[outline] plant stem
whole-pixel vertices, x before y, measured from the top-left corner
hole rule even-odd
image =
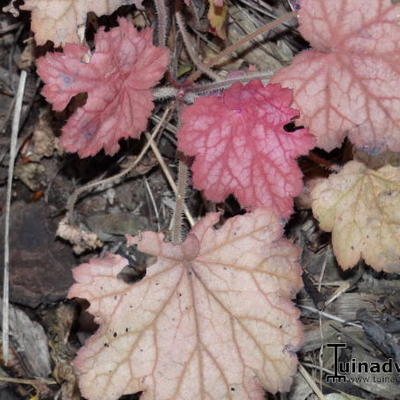
[[[178,89],[174,87],[170,86],[166,86],[162,87],[158,87],[152,91],[152,95],[154,100],[161,100],[176,97],[178,94]]]
[[[310,151],[308,155],[307,156],[310,160],[319,165],[322,167],[329,169],[330,171],[337,172],[340,170],[340,167],[337,165],[317,155],[311,151]]]
[[[224,89],[237,82],[246,82],[255,79],[260,79],[265,81],[269,79],[274,72],[258,72],[245,74],[241,76],[229,78],[215,82],[208,83],[194,86],[183,89],[185,93],[184,97],[184,101],[188,103],[193,103],[194,99],[197,94],[206,94]],[[170,98],[178,96],[179,89],[175,88],[171,86],[164,86],[153,90],[152,94],[154,100],[158,100]]]
[[[167,180],[175,194],[179,193],[178,192],[178,189],[172,176],[171,172],[170,172],[168,167],[163,159],[161,154],[155,142],[154,141],[146,131],[145,135],[156,157]],[[194,225],[194,219],[191,214],[186,205],[184,205],[184,212],[187,219],[191,227],[195,226]]]
[[[260,72],[248,73],[241,76],[233,77],[222,80],[218,82],[207,83],[200,85],[196,85],[186,90],[190,93],[197,94],[204,93],[208,93],[221,90],[226,88],[237,82],[247,82],[254,79],[269,80],[273,73],[269,71],[267,72]]]
[[[154,0],[155,8],[156,6],[157,16],[157,24],[158,45],[161,46],[165,46],[167,38],[168,30],[168,15],[166,3],[167,0]]]
[[[176,199],[176,204],[174,213],[174,217],[172,235],[172,242],[177,244],[181,242],[183,238],[182,235],[182,219],[184,207],[184,202],[186,193],[187,185],[188,172],[188,168],[184,160],[179,160],[178,169],[178,177]]]

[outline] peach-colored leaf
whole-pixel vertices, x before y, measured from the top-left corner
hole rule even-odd
[[[295,57],[291,65],[278,71],[271,81],[294,89],[294,104],[300,111],[299,124],[304,125],[317,137],[317,146],[330,150],[340,145],[346,135],[358,146],[376,152],[388,149],[400,152],[400,26],[399,22],[400,4],[392,4],[392,0],[302,0],[299,13],[300,31],[304,38],[309,41],[314,49],[304,51]]]
[[[283,217],[288,217],[293,212],[293,198],[303,190],[302,174],[295,160],[299,156],[307,153],[314,145],[314,139],[304,128],[291,132],[286,132],[283,127],[292,121],[299,113],[289,106],[292,102],[292,92],[275,84],[264,86],[261,81],[255,80],[245,85],[237,83],[222,93],[197,99],[194,104],[185,108],[181,115],[182,125],[178,133],[178,148],[186,154],[196,157],[193,166],[193,182],[196,188],[203,190],[206,197],[211,201],[220,202],[233,192],[243,207],[267,206],[272,208]]]
[[[393,272],[400,273],[400,168],[388,165],[376,170],[369,169],[363,163],[352,161],[345,165],[339,173],[319,182],[312,190],[312,207],[315,217],[319,220],[321,228],[326,231],[332,232],[333,249],[339,264],[345,269],[353,267],[362,257],[368,265],[379,271]]]
[[[63,129],[60,143],[67,151],[76,152],[82,157],[94,155],[103,147],[107,154],[113,155],[119,148],[118,140],[125,137],[138,138],[147,125],[147,121],[153,108],[152,96],[150,90],[159,80],[165,72],[168,61],[168,49],[152,45],[152,29],[146,29],[138,32],[128,20],[119,18],[120,26],[105,32],[103,28],[95,35],[95,51],[88,63],[81,61],[88,48],[75,44],[66,44],[63,53],[49,53],[37,61],[38,72],[45,84],[42,93],[57,111],[64,109],[73,96],[86,91],[88,97],[86,103],[72,115]]]
[[[90,303],[89,312],[93,314],[100,327],[79,352],[74,364],[80,377],[80,386],[83,396],[90,400],[117,400],[121,395],[143,391],[142,399],[172,400],[205,399],[263,400],[263,387],[271,392],[288,391],[297,366],[296,351],[302,343],[302,328],[298,318],[300,313],[289,300],[301,287],[301,271],[298,263],[299,249],[282,237],[282,227],[278,218],[266,209],[258,209],[251,213],[230,219],[217,231],[212,226],[218,222],[218,213],[209,214],[197,223],[183,244],[175,245],[165,242],[162,233],[148,232],[129,240],[137,244],[140,251],[157,256],[157,262],[148,268],[144,279],[131,285],[115,278],[128,261],[112,254],[102,259],[95,259],[74,269],[75,283],[70,290],[69,297],[86,298]]]
[[[42,45],[48,40],[53,41],[55,46],[63,45],[67,43],[79,43],[78,28],[85,28],[87,16],[87,12],[93,12],[99,16],[112,13],[121,6],[126,5],[135,4],[140,7],[142,0],[24,0],[24,4],[20,8],[24,10],[28,10],[32,11],[31,21],[31,28],[35,35],[36,44]]]

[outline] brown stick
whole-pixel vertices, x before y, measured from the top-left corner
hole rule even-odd
[[[226,56],[232,53],[244,44],[253,39],[259,35],[263,34],[273,29],[277,26],[293,18],[297,14],[294,12],[290,12],[285,14],[279,18],[261,27],[255,31],[245,36],[235,43],[229,46],[216,56],[211,59],[207,62],[203,64],[208,67],[211,67]],[[195,81],[201,76],[202,72],[200,71],[195,71],[189,76],[188,81]]]

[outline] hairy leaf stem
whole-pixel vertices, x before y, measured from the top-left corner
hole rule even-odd
[[[166,86],[157,88],[152,92],[154,100],[158,100],[177,97],[182,93],[183,95],[183,100],[188,103],[193,103],[194,99],[199,96],[222,90],[237,82],[247,82],[254,79],[269,80],[273,73],[274,72],[262,72],[248,73],[241,76],[233,77],[221,80],[217,82],[212,82],[204,84],[194,85],[193,86],[180,89],[170,86]]]
[[[178,176],[176,198],[176,203],[174,213],[173,225],[172,234],[172,242],[176,244],[181,243],[183,238],[182,235],[182,219],[184,210],[185,202],[184,204],[187,187],[188,172],[188,168],[184,160],[179,160],[178,167]]]
[[[168,13],[166,3],[167,0],[154,0],[155,8],[156,6],[157,16],[157,25],[158,45],[161,46],[165,46],[167,38],[168,30]]]

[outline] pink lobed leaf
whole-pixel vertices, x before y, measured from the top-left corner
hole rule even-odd
[[[377,152],[389,149],[396,151],[400,150],[400,67],[400,27],[398,20],[400,4],[392,4],[391,0],[302,0],[298,15],[301,35],[313,45],[313,50],[307,50],[294,57],[291,65],[278,71],[273,77],[272,82],[279,83],[294,90],[294,104],[300,111],[299,124],[309,127],[311,133],[317,137],[317,146],[329,151],[339,146],[347,134],[357,147],[363,147],[370,151]]]
[[[74,44],[67,44],[63,53],[51,53],[37,60],[38,72],[45,84],[42,93],[57,111],[64,109],[73,96],[86,91],[88,97],[85,105],[76,110],[62,130],[61,144],[67,151],[77,152],[81,158],[96,154],[102,147],[107,154],[113,155],[119,148],[118,140],[125,137],[138,138],[141,132],[146,129],[147,121],[153,108],[152,96],[150,90],[160,79],[165,72],[168,61],[168,52],[166,48],[152,46],[152,29],[146,29],[139,33],[127,19],[119,18],[119,26],[106,32],[102,27],[96,35],[95,42],[96,49],[87,64],[81,60],[88,51],[87,47]]]
[[[288,391],[297,366],[297,359],[294,353],[302,343],[302,326],[298,319],[300,313],[289,300],[301,287],[301,269],[298,263],[299,249],[282,237],[282,226],[277,216],[264,208],[260,208],[251,213],[229,219],[218,231],[213,228],[219,217],[216,213],[209,214],[197,223],[183,244],[175,245],[165,242],[162,233],[147,232],[129,241],[137,244],[140,251],[157,256],[157,262],[147,269],[147,273],[144,279],[131,285],[116,278],[119,272],[129,262],[120,256],[110,254],[105,258],[96,258],[74,269],[74,278],[78,282],[71,287],[68,296],[86,298],[90,303],[89,311],[100,325],[98,331],[81,348],[74,364],[79,374],[82,394],[89,400],[114,400],[125,394],[143,391],[142,399],[173,400],[202,399],[237,400],[263,400],[263,387],[271,392]]]
[[[219,95],[219,94],[197,99],[194,104],[185,108],[181,115],[182,125],[178,133],[178,148],[186,154],[195,157],[193,168],[193,183],[198,189],[203,190],[206,197],[213,202],[222,202],[229,194],[233,193],[244,207],[270,206],[284,217],[289,217],[293,208],[293,197],[301,193],[303,187],[302,174],[295,160],[299,156],[308,152],[314,145],[314,140],[304,128],[291,132],[286,132],[283,127],[299,114],[290,107],[292,100],[291,91],[275,84],[264,86],[260,81],[256,80],[244,85],[237,83]]]

